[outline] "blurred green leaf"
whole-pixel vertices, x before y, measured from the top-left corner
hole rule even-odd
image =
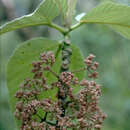
[[[68,0],[55,0],[56,2],[56,4],[59,10],[61,15],[64,17],[65,17],[66,11],[67,13],[68,5]]]
[[[75,12],[75,8],[76,6],[77,0],[68,0],[67,5],[68,8],[67,9],[65,16],[65,21],[64,21],[66,26],[70,27],[72,23],[73,17]]]
[[[61,62],[61,51],[57,51],[59,50],[60,44],[56,41],[49,40],[44,38],[35,38],[37,39],[30,40],[24,43],[16,49],[14,53],[10,59],[7,66],[7,83],[9,92],[11,109],[12,109],[13,113],[15,110],[15,104],[17,100],[16,99],[14,96],[16,92],[19,88],[20,83],[26,78],[30,77],[31,79],[33,76],[32,72],[31,74],[32,63],[33,61],[37,61],[39,59],[40,53],[47,51],[51,51],[50,50],[54,52],[54,54],[58,54],[56,53],[59,52],[59,53],[56,58],[56,61],[52,68],[52,70],[56,72],[57,74],[60,72]],[[84,64],[82,56],[78,47],[72,46],[72,49],[73,53],[71,59],[70,69],[72,70],[76,70],[80,68],[84,67]],[[41,95],[39,98],[46,98],[50,96],[51,96],[52,99],[54,99],[56,94],[56,89],[52,89],[54,90],[50,90],[43,93]],[[51,74],[47,72],[43,74],[47,77],[48,81],[49,84],[56,80],[56,77],[55,77]],[[77,73],[76,75],[79,79],[80,80],[84,77],[85,73],[86,72],[79,72],[81,73]],[[77,89],[78,91],[78,88]]]
[[[60,13],[63,19],[63,23],[67,26],[70,26],[72,23],[72,19],[74,14],[75,8],[77,1],[78,0],[57,0],[56,2],[57,6],[60,11]]]
[[[57,6],[57,2],[60,0],[44,0],[32,14],[26,15],[16,19],[12,21],[7,23],[4,25],[0,27],[0,34],[1,34],[11,31],[22,28],[27,27],[33,26],[44,25],[48,25],[55,17],[59,15],[59,10]]]
[[[130,8],[129,6],[120,4],[116,4],[111,2],[105,2],[95,8],[91,11],[82,18],[80,22],[83,23],[90,23],[105,24],[110,25],[113,29],[121,34],[127,38],[130,38],[130,15],[129,17]]]

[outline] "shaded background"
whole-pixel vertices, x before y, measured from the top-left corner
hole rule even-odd
[[[98,82],[102,84],[102,96],[100,99],[100,105],[105,112],[107,113],[108,117],[105,121],[102,130],[130,130],[130,71],[130,40],[128,40],[116,33],[106,26],[102,25],[91,24],[85,25],[71,33],[71,37],[72,43],[80,47],[82,52],[85,57],[90,53],[94,53],[97,57],[97,61],[99,61],[100,65],[99,70],[100,74],[100,78]],[[0,130],[14,130],[14,124],[11,111],[10,113],[8,102],[8,92],[6,84],[5,75],[5,68],[8,60],[13,51],[18,45],[24,41],[38,36],[49,37],[52,39],[56,39],[60,40],[62,37],[56,30],[45,27],[40,26],[40,27],[27,28],[7,33],[1,36],[0,37],[0,72],[1,70],[0,77]],[[8,21],[21,16],[32,12],[42,0],[0,0],[0,25],[1,25]],[[80,14],[80,13],[89,11],[92,8],[99,4],[103,0],[78,0],[78,2],[76,14]],[[129,5],[130,5],[130,0],[115,0],[115,1]],[[54,21],[58,23],[58,18]]]

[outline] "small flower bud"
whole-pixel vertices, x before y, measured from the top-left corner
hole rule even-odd
[[[97,124],[96,126],[95,124],[95,128],[98,130],[101,130],[101,125]]]
[[[17,91],[15,96],[17,97],[15,98],[22,98],[22,97],[24,93],[21,89],[20,91]]]

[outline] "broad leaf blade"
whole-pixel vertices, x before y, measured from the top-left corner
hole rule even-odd
[[[130,28],[117,25],[113,25],[109,26],[113,28],[112,29],[117,30],[115,31],[127,38],[130,39]]]
[[[37,39],[30,40],[22,44],[16,49],[14,53],[11,57],[8,63],[7,68],[7,83],[9,92],[10,102],[11,108],[14,113],[15,109],[16,99],[14,96],[16,92],[19,88],[19,86],[23,81],[26,78],[32,78],[33,76],[33,74],[31,72],[32,66],[32,62],[35,61],[39,60],[40,53],[47,51],[52,51],[56,54],[57,54],[56,62],[53,67],[52,69],[58,74],[60,72],[61,62],[61,51],[59,51],[59,48],[60,44],[56,41],[48,40],[44,38],[35,38]],[[70,69],[73,70],[73,71],[84,67],[84,64],[82,56],[78,47],[72,46],[73,54],[71,58],[71,60]],[[38,98],[45,98],[51,96],[51,97],[53,100],[56,94],[56,89],[55,89],[42,93],[41,96]],[[49,83],[50,83],[56,79],[52,74],[46,73],[47,74],[43,73],[45,74],[47,78]],[[82,72],[74,74],[79,78],[80,81],[84,76],[86,72]],[[21,122],[17,122],[18,127],[19,125],[19,123]],[[78,90],[79,88],[75,89]],[[59,52],[58,54],[56,53]]]
[[[11,105],[14,111],[15,101],[16,103],[16,98],[14,96],[16,92],[19,88],[20,83],[26,78],[29,77],[31,78],[34,75],[31,72],[32,66],[32,62],[35,61],[39,60],[40,53],[51,50],[52,50],[55,54],[57,50],[59,46],[59,45],[57,41],[54,41],[48,40],[44,38],[35,38],[37,39],[30,40],[24,43],[22,43],[22,45],[18,47],[10,59],[7,66],[7,83],[9,91]],[[55,72],[58,72],[57,67],[55,67]],[[60,65],[59,57],[57,57],[58,62]]]
[[[90,12],[83,17],[80,22],[83,23],[90,23],[105,24],[109,25],[116,31],[123,35],[127,38],[130,38],[130,16],[129,11],[130,13],[130,7],[126,5],[117,4],[110,2],[105,2],[103,3],[90,11]]]
[[[26,15],[22,17],[16,19],[0,27],[0,34],[1,34],[11,31],[22,28],[27,27],[33,26],[44,25],[48,25],[55,17],[59,15],[59,9],[58,9],[55,1],[53,0],[46,0],[42,2],[39,6],[32,14]]]
[[[13,113],[15,111],[15,107],[17,100],[14,96],[16,92],[19,88],[19,85],[23,82],[25,78],[31,78],[33,77],[33,73],[31,72],[32,66],[32,62],[34,61],[38,61],[39,59],[40,53],[47,51],[52,51],[55,53],[57,53],[57,51],[59,48],[59,43],[56,41],[48,40],[44,38],[35,38],[37,39],[30,40],[26,42],[21,44],[16,50],[10,59],[7,66],[7,82],[9,93],[9,95],[10,105]],[[53,67],[53,68],[57,74],[59,71],[59,67],[58,69],[57,64],[61,65],[60,57],[61,53],[57,54],[56,63]],[[54,94],[53,94],[55,90],[53,91],[47,91],[46,93],[42,93],[45,95],[41,95],[41,99],[43,97],[49,97],[49,95],[52,95],[54,98]],[[52,75],[46,73],[46,75],[48,78],[48,82],[56,80],[54,79],[56,78]],[[19,129],[21,122],[16,120],[17,128]]]

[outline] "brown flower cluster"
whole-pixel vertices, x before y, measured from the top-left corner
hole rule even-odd
[[[24,80],[24,82],[20,85],[20,89],[16,93],[15,97],[19,100],[16,105],[15,117],[21,122],[20,130],[65,130],[69,129],[78,130],[85,130],[89,129],[90,130],[94,129],[96,130],[100,130],[104,119],[106,118],[106,114],[103,113],[98,106],[99,98],[101,96],[101,92],[100,85],[96,83],[93,79],[97,78],[98,74],[97,72],[98,64],[97,62],[93,62],[94,55],[89,55],[84,61],[87,67],[83,68],[80,68],[80,70],[87,70],[89,73],[88,77],[91,79],[89,81],[84,79],[80,82],[77,77],[73,74],[79,72],[79,69],[72,72],[63,72],[58,75],[51,68],[55,62],[55,55],[51,52],[47,52],[40,55],[40,60],[32,63],[33,68],[32,70],[33,74],[33,78],[31,79],[28,78]],[[52,100],[50,97],[43,99],[42,97],[44,93],[49,90],[55,89],[56,87],[59,91],[55,94],[56,100]],[[47,78],[44,74],[45,70],[49,72],[57,78],[57,81],[48,84]],[[77,87],[81,87],[78,93],[75,94],[73,90]]]

